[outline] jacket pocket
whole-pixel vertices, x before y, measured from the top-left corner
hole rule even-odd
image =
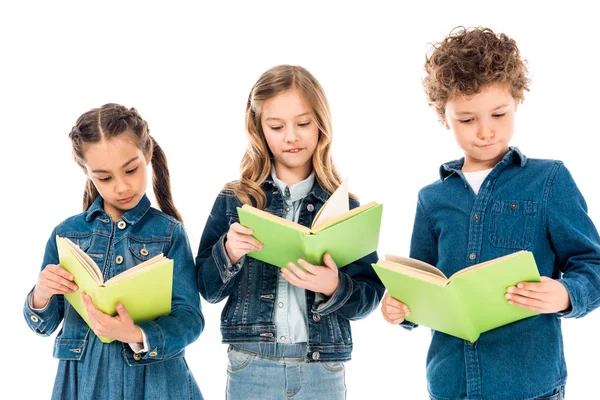
[[[87,339],[64,339],[56,338],[54,345],[53,357],[63,360],[80,360],[84,353],[87,346]]]
[[[493,202],[489,222],[489,232],[488,237],[490,242],[493,246],[501,248],[522,249],[527,249],[532,246],[537,218],[538,203],[534,201],[524,201],[502,200]]]
[[[134,258],[138,260],[138,262],[143,262],[156,256],[164,252],[165,244],[167,242],[162,242],[152,241],[140,239],[133,237],[128,237],[128,247],[130,251]]]

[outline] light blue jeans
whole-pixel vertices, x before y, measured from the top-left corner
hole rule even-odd
[[[343,362],[333,362],[327,363],[319,362],[309,363],[303,358],[279,358],[260,355],[230,346],[228,350],[228,374],[226,394],[226,400],[280,400],[284,399],[305,400],[342,400],[346,399],[345,370]]]

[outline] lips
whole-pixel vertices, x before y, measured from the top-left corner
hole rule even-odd
[[[118,202],[121,204],[126,204],[130,202],[131,202],[131,200],[135,197],[133,196],[125,198],[121,199],[118,199]]]
[[[294,154],[299,152],[305,149],[301,148],[293,148],[291,149],[284,150],[284,152]]]

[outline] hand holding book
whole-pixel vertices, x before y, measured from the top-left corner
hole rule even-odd
[[[90,296],[84,293],[81,293],[90,321],[92,329],[96,335],[110,338],[125,343],[141,343],[144,339],[140,328],[135,325],[133,320],[121,302],[116,305],[117,316],[112,316],[104,313],[96,308]]]
[[[40,274],[36,285],[33,292],[33,307],[36,309],[42,309],[47,305],[53,295],[60,294],[64,295],[73,293],[78,289],[77,285],[73,282],[74,278],[71,274],[60,266],[60,265],[48,264]]]
[[[539,313],[550,313],[563,312],[571,307],[570,297],[565,287],[558,281],[547,277],[541,276],[541,283],[529,282],[521,282],[514,286],[509,287],[505,298],[509,299],[508,304],[515,305]]]

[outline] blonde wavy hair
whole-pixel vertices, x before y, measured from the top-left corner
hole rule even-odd
[[[245,121],[249,143],[241,162],[241,179],[226,185],[243,204],[252,204],[252,199],[256,202],[255,206],[260,209],[264,209],[266,202],[266,197],[260,185],[270,176],[273,156],[267,144],[261,124],[261,110],[264,102],[289,90],[296,90],[310,106],[314,115],[319,131],[319,136],[317,146],[312,156],[312,165],[318,183],[331,194],[341,185],[341,178],[332,160],[331,151],[332,132],[330,110],[324,91],[319,83],[309,71],[300,66],[280,65],[268,70],[260,77],[250,92],[247,103]],[[350,194],[351,199],[356,197]]]

